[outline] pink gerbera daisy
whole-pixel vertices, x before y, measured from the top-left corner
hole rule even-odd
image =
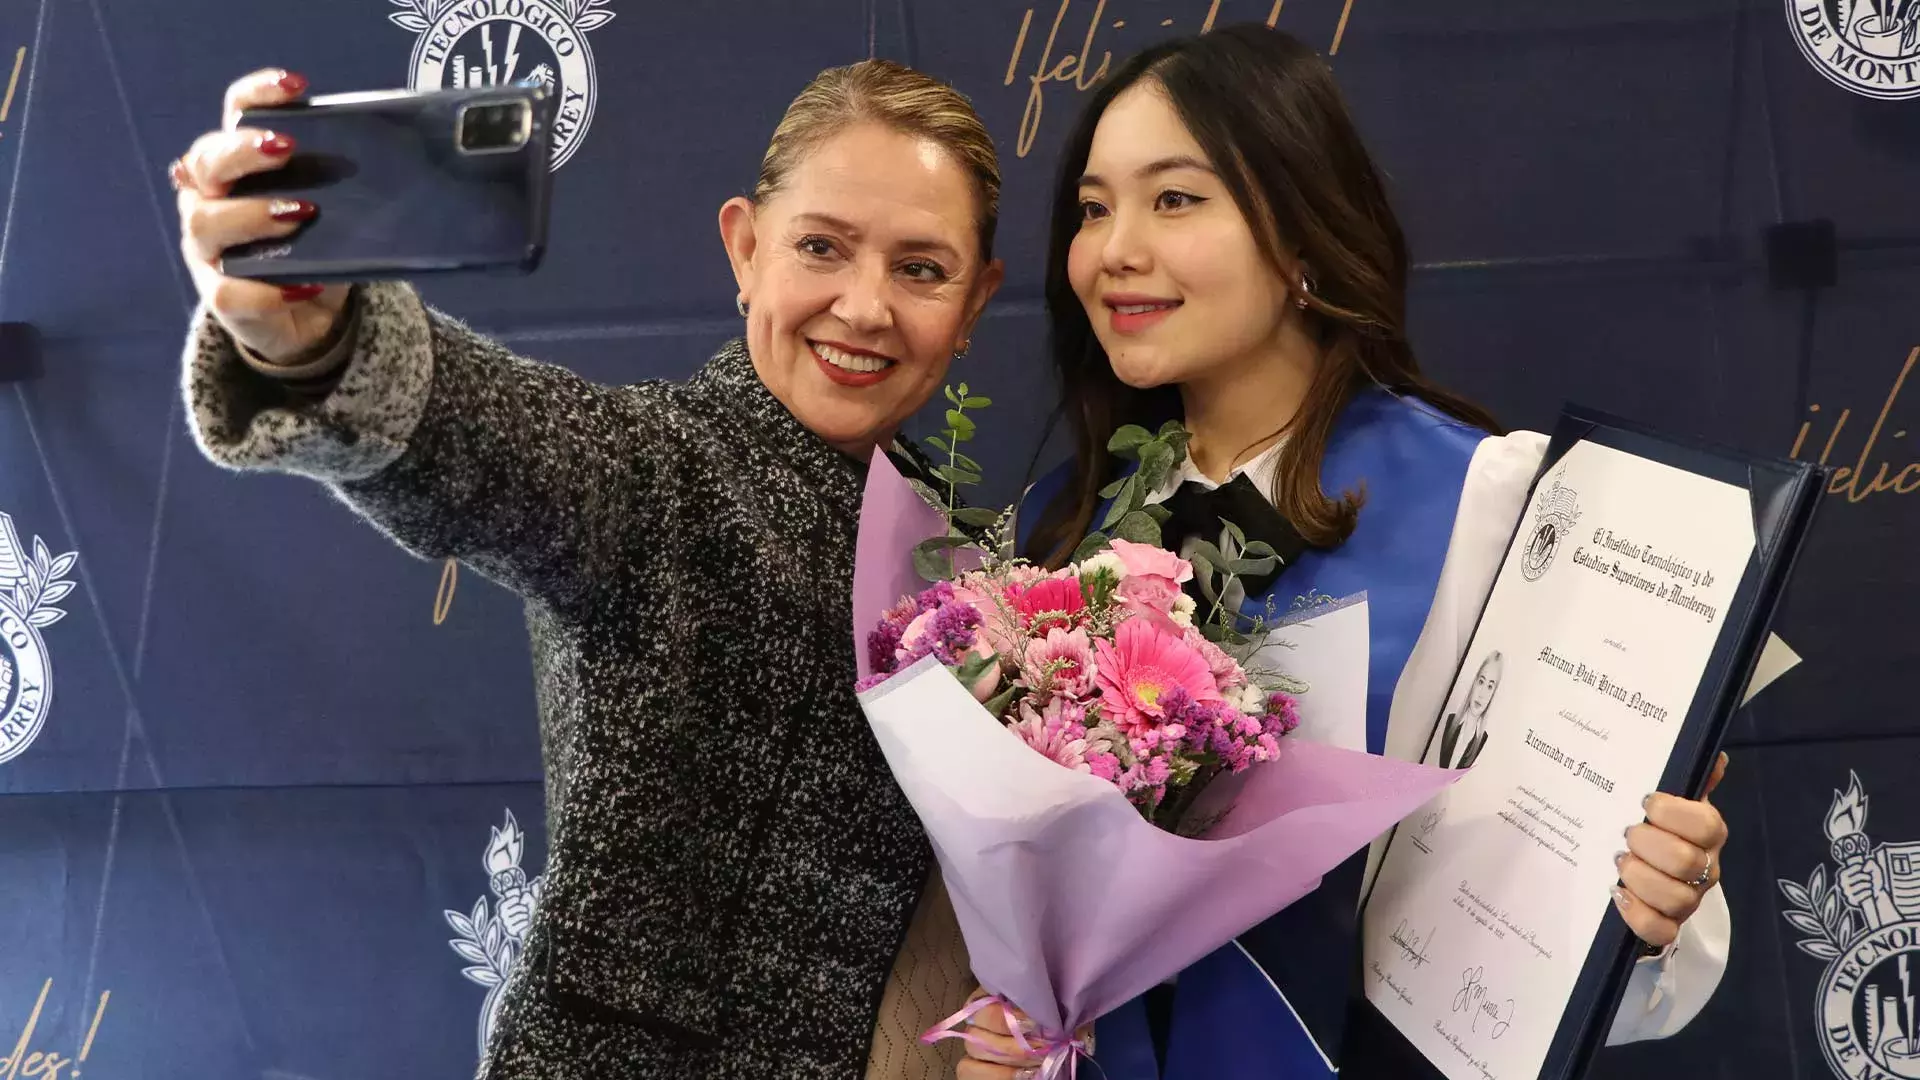
[[[1074,703],[1057,697],[1048,702],[1044,711],[1035,711],[1031,700],[1023,700],[1018,707],[1018,717],[1008,728],[1034,749],[1065,768],[1093,773],[1106,780],[1112,776],[1112,757],[1105,739],[1089,739],[1084,708]]]
[[[1043,637],[1026,642],[1021,671],[1029,687],[1044,692],[1081,700],[1092,693],[1095,668],[1092,643],[1084,629],[1066,630],[1056,627],[1047,631]]]
[[[1100,692],[1101,712],[1130,738],[1158,725],[1166,714],[1161,701],[1175,687],[1184,689],[1189,699],[1196,702],[1220,701],[1221,697],[1207,662],[1177,634],[1169,633],[1139,618],[1119,624],[1113,642],[1096,641],[1096,680]]]
[[[1020,616],[1023,628],[1037,637],[1044,636],[1051,628],[1069,628],[1078,624],[1084,616],[1086,605],[1080,581],[1076,578],[1048,578],[1011,591],[1012,602]]]

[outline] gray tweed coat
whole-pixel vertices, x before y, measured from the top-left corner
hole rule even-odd
[[[197,440],[212,461],[235,470],[270,470],[312,476],[415,555],[457,558],[525,597],[546,770],[549,850],[544,893],[480,1075],[491,1080],[733,1077],[853,1080],[863,1073],[880,995],[931,863],[930,849],[857,708],[849,594],[857,516],[865,470],[805,429],[760,383],[740,341],[726,345],[692,380],[608,388],[515,356],[423,304],[409,286],[359,286],[348,366],[309,384],[259,375],[209,315],[198,316],[186,347],[184,391]]]

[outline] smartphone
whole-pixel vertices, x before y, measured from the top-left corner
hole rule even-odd
[[[222,253],[221,270],[226,275],[281,284],[375,280],[455,271],[533,272],[544,254],[549,208],[552,96],[538,85],[508,85],[484,88],[429,91],[385,91],[318,96],[299,103],[243,112],[241,126],[273,130],[294,140],[294,152],[282,168],[246,177],[232,187],[233,196],[303,199],[316,205],[318,214],[289,236],[241,244]]]

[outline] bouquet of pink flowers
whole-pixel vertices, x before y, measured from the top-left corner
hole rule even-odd
[[[1085,1048],[1069,1034],[1183,969],[1314,889],[1322,877],[1454,780],[1454,773],[1300,739],[1302,708],[1314,705],[1304,673],[1273,662],[1267,626],[1222,604],[1233,576],[1270,570],[1273,554],[1225,523],[1232,551],[1201,543],[1187,560],[1157,546],[1162,510],[1144,503],[1184,454],[1185,431],[1123,429],[1111,446],[1139,466],[1102,493],[1112,501],[1102,527],[1059,571],[1033,566],[1013,555],[1011,512],[956,507],[956,487],[980,480],[978,467],[958,450],[974,429],[965,411],[986,402],[951,389],[947,431],[928,443],[948,461],[933,470],[948,491],[903,478],[884,453],[873,457],[862,509],[853,596],[861,705],[890,766],[929,834],[976,976],[991,995],[926,1038],[966,1037],[963,1021],[979,1008],[1011,1003],[1036,1021],[1049,1078],[1071,1071]],[[1361,714],[1333,719],[1363,724],[1367,647],[1363,617],[1334,650],[1317,653],[1318,675],[1360,691],[1321,704]],[[1208,611],[1182,590],[1196,583]]]
[[[859,688],[868,689],[924,657],[934,656],[1022,741],[1057,764],[1111,782],[1152,822],[1173,832],[1197,832],[1202,825],[1185,814],[1209,779],[1279,757],[1279,739],[1299,725],[1292,685],[1260,685],[1233,656],[1194,626],[1195,601],[1180,589],[1193,576],[1192,564],[1159,547],[1115,538],[1109,550],[1052,573],[1023,563],[999,563],[938,582],[890,608],[866,640],[871,671]]]

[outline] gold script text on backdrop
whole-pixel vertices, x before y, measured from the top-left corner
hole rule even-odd
[[[1891,443],[1900,448],[1909,432],[1896,421],[1893,431],[1887,433],[1889,415],[1893,414],[1908,378],[1920,360],[1920,345],[1909,352],[1886,394],[1853,464],[1836,466],[1828,491],[1832,495],[1845,495],[1848,503],[1857,503],[1880,493],[1908,494],[1920,490],[1920,461],[1912,461],[1888,475],[1895,463],[1883,457],[1873,469],[1875,449]],[[1842,442],[1852,409],[1841,408],[1820,450],[1818,462],[1824,466]],[[1790,457],[1799,459],[1817,425],[1825,426],[1821,406],[1815,403],[1809,410],[1815,417],[1803,421],[1793,445]]]
[[[44,982],[38,998],[7,1056],[0,1058],[0,1078],[7,1080],[74,1080],[81,1075],[80,1065],[86,1062],[100,1028],[110,995],[110,990],[101,993],[90,1025],[76,1057],[68,1058],[54,1051],[34,1049],[33,1040],[54,981],[50,978]]]
[[[1092,60],[1102,29],[1124,30],[1128,22],[1123,16],[1107,21],[1111,5],[1116,16],[1135,6],[1123,0],[1096,0],[1090,5],[1083,0],[1058,0],[1042,41],[1034,29],[1037,8],[1027,8],[1021,20],[1002,85],[1011,86],[1030,56],[1033,71],[1027,78],[1029,89],[1016,144],[1017,157],[1027,156],[1038,133],[1045,105],[1045,90],[1050,83],[1070,83],[1077,92],[1089,89],[1108,72],[1112,58],[1111,50],[1101,49],[1097,64]],[[1356,0],[1338,0],[1343,6],[1328,56],[1337,54]],[[1220,16],[1224,0],[1211,0],[1198,29],[1201,34],[1211,30]],[[1067,30],[1069,40],[1084,25],[1079,51],[1056,55],[1063,28]],[[1288,0],[1274,0],[1267,9],[1266,26],[1276,26]],[[1163,18],[1158,25],[1174,33],[1187,32],[1178,27],[1174,18]],[[1298,3],[1324,3],[1328,0],[1294,0]],[[1083,25],[1077,16],[1090,11]]]

